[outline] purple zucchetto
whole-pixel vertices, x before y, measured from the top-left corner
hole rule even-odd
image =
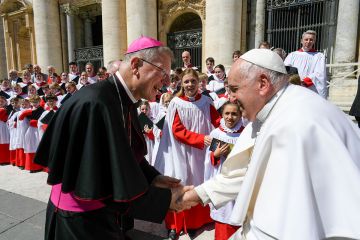
[[[143,36],[133,41],[129,46],[126,52],[126,54],[134,53],[135,52],[146,49],[163,46],[162,42],[159,41],[150,37]]]

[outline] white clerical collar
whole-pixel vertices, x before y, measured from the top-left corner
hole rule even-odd
[[[138,102],[130,91],[122,77],[119,72],[118,70],[116,73],[117,78],[118,77],[120,81],[120,82],[124,88],[127,94],[132,101],[134,103]]]
[[[258,113],[256,117],[256,121],[257,120],[262,123],[264,123],[264,122],[272,109],[278,100],[281,95],[282,95],[286,88],[287,88],[288,84],[286,84],[283,88],[278,91],[266,104]]]

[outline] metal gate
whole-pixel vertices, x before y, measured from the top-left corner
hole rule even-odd
[[[191,55],[191,63],[195,66],[201,71],[202,41],[202,29],[196,29],[194,30],[182,31],[170,33],[167,36],[167,44],[174,53],[175,60],[172,66],[172,69],[183,66],[182,57],[182,51],[189,51]]]
[[[335,39],[337,8],[337,0],[267,0],[267,40],[272,46],[282,48],[288,53],[296,50],[301,47],[300,40],[304,31],[309,30],[315,30],[317,33],[317,39],[314,48],[325,53],[329,62]]]
[[[85,70],[85,64],[89,62],[93,64],[95,72],[100,68],[98,67],[104,66],[103,57],[103,47],[101,46],[95,46],[91,47],[79,48],[75,50],[75,61],[77,62],[78,66],[80,72]]]

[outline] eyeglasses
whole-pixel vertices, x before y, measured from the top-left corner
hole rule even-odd
[[[142,58],[138,58],[145,62],[153,66],[162,72],[163,78],[164,79],[169,79],[169,76],[166,71],[162,68]]]

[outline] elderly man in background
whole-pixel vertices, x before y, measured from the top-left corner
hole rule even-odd
[[[33,67],[34,71],[32,76],[31,77],[31,81],[34,82],[36,81],[36,76],[38,75],[42,75],[42,79],[46,81],[48,79],[48,75],[41,72],[41,67],[37,64],[36,63]]]
[[[289,54],[286,58],[284,62],[286,66],[297,67],[299,75],[302,81],[302,85],[316,92],[321,96],[326,99],[328,95],[327,81],[326,66],[326,60],[324,54],[315,50],[314,47],[316,40],[316,32],[312,30],[308,30],[303,33],[301,41],[302,47],[298,50]]]
[[[191,68],[195,70],[198,70],[198,68],[194,66],[191,62],[191,56],[189,51],[184,51],[182,54],[182,59],[183,63],[182,70],[185,70],[187,68]]]
[[[244,54],[233,64],[229,76],[229,87],[231,95],[235,96],[242,109],[243,116],[251,121],[244,130],[222,167],[221,174],[184,194],[184,201],[191,202],[211,203],[217,208],[232,200],[236,200],[232,216],[232,224],[242,226],[231,239],[246,239],[250,240],[261,239],[338,239],[342,238],[360,239],[359,223],[360,219],[360,159],[360,133],[353,122],[339,109],[313,92],[299,86],[288,84],[286,70],[282,60],[275,52],[263,49],[254,49]]]

